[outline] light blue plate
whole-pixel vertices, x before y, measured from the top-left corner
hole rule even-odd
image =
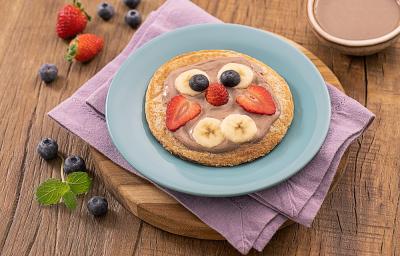
[[[272,186],[292,176],[310,161],[318,151],[327,134],[331,113],[329,95],[323,79],[317,69],[309,59],[298,50],[274,34],[241,25],[225,24],[208,24],[187,27],[167,33],[152,40],[133,53],[122,66],[113,80],[108,95],[106,105],[106,116],[108,128],[114,144],[127,161],[142,174],[162,186],[186,193],[205,196],[231,196],[245,194]],[[282,142],[268,155],[250,163],[228,168],[215,168],[198,165],[181,159],[172,155],[162,147],[152,135],[147,125],[144,112],[144,97],[148,83],[154,73],[163,63],[180,54],[204,49],[229,49],[247,54],[269,65],[284,77],[290,86],[295,101],[295,114],[293,122]]]

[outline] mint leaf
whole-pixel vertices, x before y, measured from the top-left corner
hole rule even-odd
[[[43,183],[37,188],[36,193],[36,198],[38,202],[44,205],[46,205],[57,204],[65,193],[69,190],[69,188],[67,184],[60,181],[61,180],[53,179],[49,179]]]
[[[92,180],[86,172],[74,172],[70,174],[66,177],[66,182],[69,186],[72,192],[77,195],[86,193],[89,191],[91,184]]]
[[[71,210],[75,209],[77,205],[76,199],[76,195],[70,190],[63,195],[63,201],[66,206]]]

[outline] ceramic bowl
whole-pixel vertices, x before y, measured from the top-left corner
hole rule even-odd
[[[326,45],[336,49],[346,54],[351,55],[361,56],[370,55],[378,52],[392,45],[399,38],[400,34],[400,25],[395,29],[389,33],[383,36],[376,38],[364,40],[349,40],[336,37],[324,31],[317,21],[315,15],[315,4],[317,0],[308,0],[307,9],[307,13],[308,21],[312,28],[314,33],[321,42]]]

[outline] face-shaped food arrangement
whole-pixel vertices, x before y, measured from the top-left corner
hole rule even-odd
[[[294,105],[290,89],[284,78],[266,64],[252,57],[238,52],[227,50],[201,50],[176,56],[162,65],[153,75],[146,92],[145,105],[145,113],[148,126],[152,134],[167,151],[181,158],[209,166],[233,166],[254,160],[267,154],[278,144],[285,135],[293,119]]]
[[[165,94],[167,102],[166,117],[166,126],[174,135],[177,139],[189,148],[194,150],[214,152],[214,153],[231,151],[244,143],[255,142],[263,138],[272,124],[279,116],[279,107],[270,91],[266,82],[263,78],[260,68],[251,64],[242,58],[220,58],[203,62],[176,70],[170,74],[165,83]]]

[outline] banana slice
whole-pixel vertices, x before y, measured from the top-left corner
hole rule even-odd
[[[221,68],[218,73],[218,79],[221,84],[220,78],[223,72],[229,70],[233,70],[239,73],[241,79],[239,84],[234,87],[235,88],[243,89],[248,87],[253,81],[254,77],[254,73],[252,69],[249,67],[245,65],[237,63],[228,63]]]
[[[209,79],[207,73],[201,70],[197,69],[192,69],[184,72],[179,75],[175,80],[175,87],[180,93],[191,96],[195,96],[201,93],[202,92],[195,91],[191,88],[189,84],[189,79],[190,81],[191,77],[197,74],[201,74],[205,76]]]
[[[221,130],[225,137],[229,140],[235,143],[243,143],[249,141],[254,138],[257,132],[257,127],[253,119],[246,115],[235,114],[231,114],[224,119],[221,123]]]
[[[209,148],[215,147],[216,146],[223,142],[224,138],[224,136],[221,131],[220,128],[221,121],[217,119],[213,118],[210,118],[206,117],[198,122],[194,128],[193,131],[192,135],[196,142],[202,146]]]

